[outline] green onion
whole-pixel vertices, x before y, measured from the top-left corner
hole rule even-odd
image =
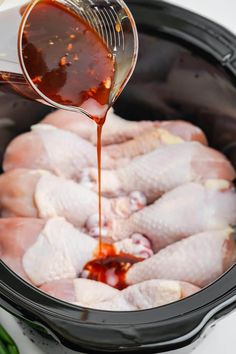
[[[14,345],[8,345],[7,349],[8,347],[8,353],[11,354],[19,354],[19,352],[16,346]]]
[[[8,334],[4,328],[0,325],[0,339],[5,343],[7,343],[11,345],[15,345],[14,341],[12,339]]]
[[[0,354],[9,354],[9,353],[4,343],[0,340]]]
[[[0,324],[0,354],[20,354],[18,349],[14,341],[13,340],[2,326]]]

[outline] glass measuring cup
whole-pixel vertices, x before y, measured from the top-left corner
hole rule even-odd
[[[109,99],[107,103],[108,107],[112,105],[128,81],[134,69],[136,63],[138,51],[138,36],[134,20],[128,8],[122,0],[57,0],[55,1],[67,7],[76,14],[80,16],[92,27],[107,46],[113,57],[115,72],[114,78],[110,92]],[[16,1],[12,0],[5,0],[0,6],[0,29],[6,33],[4,40],[0,45],[0,89],[3,84],[7,84],[18,93],[46,104],[59,108],[74,111],[80,110],[90,116],[93,112],[88,111],[86,104],[78,108],[72,105],[63,105],[55,100],[52,100],[41,92],[32,80],[24,64],[24,59],[22,53],[22,39],[26,24],[33,9],[39,4],[41,0],[37,0],[29,2],[20,0]]]

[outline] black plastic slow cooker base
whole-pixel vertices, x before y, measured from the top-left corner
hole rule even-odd
[[[225,152],[236,168],[236,89],[235,85],[236,67],[236,39],[231,33],[211,22],[197,15],[161,1],[142,0],[128,1],[137,23],[140,36],[140,53],[137,67],[131,80],[115,107],[117,113],[128,119],[185,119],[199,126],[205,131],[211,145]],[[0,305],[22,320],[24,332],[33,340],[43,346],[46,353],[69,354],[74,352],[89,353],[159,353],[179,350],[183,353],[196,345],[196,341],[202,334],[207,326],[214,324],[215,320],[232,311],[236,305],[236,266],[232,267],[227,273],[213,284],[196,294],[179,302],[158,308],[136,312],[121,313],[90,310],[73,306],[51,298],[30,286],[20,279],[0,262]],[[38,122],[51,109],[33,102],[27,101],[20,97],[3,94],[0,98],[0,154],[2,155],[8,142],[16,135],[30,128],[31,124]]]

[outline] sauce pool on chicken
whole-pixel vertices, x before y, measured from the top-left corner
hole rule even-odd
[[[113,245],[111,244],[102,243],[99,250],[98,257],[91,261],[86,264],[84,268],[85,273],[88,279],[95,280],[109,285],[120,290],[125,289],[128,285],[126,282],[126,274],[132,265],[136,263],[144,260],[144,258],[139,258],[133,255],[129,255],[122,252],[118,255]]]

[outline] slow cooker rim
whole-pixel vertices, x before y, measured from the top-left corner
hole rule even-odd
[[[235,49],[236,35],[221,25],[209,19],[191,11],[184,9],[184,8],[162,0],[149,0],[148,6],[156,9],[158,5],[160,11],[165,15],[169,16],[170,14],[172,20],[175,19],[179,19],[175,24],[171,23],[170,26],[162,26],[162,23],[156,24],[155,30],[168,35],[175,37],[189,45],[198,47],[221,63],[222,66],[236,75],[236,51]],[[132,5],[145,8],[145,5],[138,0],[127,0],[128,4],[132,6]],[[167,19],[164,15],[164,21]],[[217,42],[217,48],[215,47]],[[184,25],[184,31],[183,28],[183,23]]]
[[[16,311],[11,306],[15,301],[21,307],[23,302],[30,312],[33,308],[32,304],[37,305],[40,303],[40,299],[50,300],[55,306],[49,307],[42,302],[42,309],[49,314],[67,321],[68,319],[84,326],[87,325],[98,325],[115,327],[129,324],[134,326],[146,324],[159,324],[169,320],[173,320],[172,316],[162,320],[151,320],[155,317],[160,317],[160,312],[167,312],[177,306],[179,314],[174,317],[183,320],[183,316],[187,315],[193,311],[197,312],[196,319],[200,326],[202,320],[214,309],[218,309],[218,306],[224,308],[232,302],[235,302],[236,286],[233,282],[236,274],[236,264],[226,273],[220,278],[199,293],[181,301],[158,308],[136,312],[129,312],[128,314],[123,312],[110,312],[79,308],[52,298],[40,292],[32,287],[33,292],[35,296],[35,300],[30,303],[26,301],[19,301],[15,293],[16,289],[22,288],[22,284],[24,284],[23,289],[31,287],[11,271],[1,262],[0,267],[1,274],[5,273],[0,282],[0,293],[4,294],[4,307],[19,316],[23,314],[22,310]],[[159,6],[159,11],[165,13],[165,15],[173,16],[173,8],[177,12],[182,21],[188,25],[188,35],[173,28],[161,27],[157,23],[157,31],[163,33],[179,38],[187,42],[192,38],[192,44],[198,46],[204,51],[209,53],[235,75],[236,71],[233,64],[235,60],[234,48],[232,42],[236,43],[236,37],[230,32],[217,24],[191,12],[174,5],[157,0],[149,0],[149,6]],[[212,299],[203,306],[191,308],[185,312],[181,310],[189,305],[195,298],[203,295],[207,297],[210,292],[217,287],[223,291],[219,293],[217,298]],[[226,44],[226,47],[232,51],[230,55],[216,52],[214,53],[207,46],[209,45],[208,41],[212,36],[222,44]],[[208,28],[208,34],[209,38],[204,37],[201,44],[199,40],[197,42],[193,40],[194,36],[194,29],[199,25],[199,30],[204,31]],[[12,287],[7,286],[4,282],[4,276],[11,274],[12,280]],[[129,0],[128,5],[143,6],[138,0],[133,1]],[[147,319],[145,323],[138,321],[138,324],[134,320],[140,317],[145,315]],[[163,342],[162,345],[172,342],[176,342],[176,338]],[[85,312],[89,315],[87,320],[82,319]],[[117,317],[117,323],[110,322]],[[8,297],[13,295],[13,301]],[[67,312],[66,316],[60,312]],[[191,334],[189,330],[185,335]],[[216,36],[217,31],[221,36]],[[149,344],[153,348],[155,344]],[[143,345],[148,348],[148,344]],[[231,282],[227,280],[230,277]],[[228,288],[225,287],[227,282]],[[193,18],[193,22],[189,21]],[[190,329],[189,325],[186,329]],[[201,28],[200,24],[204,25]]]
[[[32,292],[56,304],[61,306],[63,311],[64,308],[68,309],[69,308],[75,310],[77,315],[79,309],[82,313],[85,310],[91,312],[99,313],[118,314],[141,314],[156,310],[160,310],[164,308],[169,307],[176,304],[185,303],[192,298],[197,297],[202,293],[217,284],[221,287],[221,283],[224,278],[231,273],[236,274],[236,264],[234,265],[226,272],[215,281],[206,287],[202,289],[198,292],[188,297],[169,304],[145,310],[135,311],[118,311],[120,312],[113,311],[109,311],[92,309],[71,304],[59,299],[53,297],[39,290],[39,289],[28,283],[14,272],[0,260],[0,270],[2,274],[2,266],[14,279],[18,283],[16,287],[18,287],[19,283],[25,287],[30,288]],[[37,301],[30,300],[26,297],[19,294],[14,290],[8,286],[0,279],[0,288],[3,292],[10,291],[7,293],[20,298],[20,300],[27,305],[32,305],[38,310],[43,310],[49,314],[57,317],[63,319],[68,319],[77,323],[84,323],[84,321],[77,318],[72,318],[70,317],[55,311],[55,309],[46,309],[45,305],[39,303],[38,299],[37,297]],[[219,294],[219,296],[214,299],[214,303],[221,299],[225,293],[225,289],[223,294]],[[230,294],[235,291],[235,297],[236,295],[236,284],[235,287],[227,290],[226,293],[230,292]],[[108,327],[111,324],[120,326],[120,322],[118,323],[107,323]],[[210,304],[206,303],[204,306],[200,306],[201,310],[202,309]],[[146,322],[140,322],[139,320],[138,324],[146,324]],[[192,310],[186,311],[186,314],[193,311]],[[87,321],[87,323],[94,324],[94,322]],[[157,321],[152,322],[148,321],[148,323],[152,323]],[[198,310],[198,308],[194,308],[194,310]],[[181,313],[182,317],[185,313]],[[179,316],[171,316],[171,318]],[[227,304],[229,299],[226,299]],[[160,320],[164,321],[165,319]]]
[[[156,325],[169,327],[171,323],[175,320],[175,326],[183,326],[185,316],[191,319],[192,326],[188,323],[185,334],[181,332],[176,338],[171,338],[164,341],[153,342],[149,339],[148,343],[142,344],[142,348],[146,349],[148,353],[163,347],[170,348],[174,345],[187,345],[198,338],[203,329],[214,319],[217,319],[226,314],[231,310],[236,307],[236,291],[235,287],[230,289],[225,294],[225,287],[222,294],[210,303],[206,303],[204,307],[200,305],[185,313],[180,310],[177,316],[168,318],[160,321],[143,322],[139,320],[137,324],[130,320],[129,322],[119,321],[116,323],[109,323],[101,321],[91,322],[83,319],[84,314],[99,314],[103,316],[107,314],[110,319],[110,314],[120,316],[124,315],[141,314],[155,312],[175,306],[182,307],[183,303],[186,303],[197,297],[200,293],[204,293],[208,289],[218,284],[220,289],[223,278],[233,272],[233,277],[235,280],[236,265],[231,268],[228,272],[216,281],[198,293],[190,297],[174,303],[153,309],[135,312],[112,312],[86,309],[77,307],[51,297],[43,293],[27,283],[1,262],[0,263],[0,270],[2,274],[2,267],[11,275],[17,288],[20,282],[28,291],[30,287],[33,294],[37,293],[37,301],[32,301],[25,297],[21,298],[22,292],[18,294],[17,291],[10,291],[4,282],[0,281],[0,287],[2,294],[6,291],[7,300],[5,300],[8,305],[12,303],[14,308],[2,306],[7,310],[20,318],[26,318],[25,314],[32,313],[38,317],[36,323],[44,323],[45,328],[49,329],[50,333],[53,333],[64,342],[64,338],[59,335],[56,328],[57,322],[63,321],[64,324],[75,325],[77,330],[82,327],[89,330],[93,328],[97,331],[99,329],[106,333],[106,337],[111,338],[112,332],[119,328],[119,332],[125,331],[129,328],[133,328],[141,335],[146,325],[152,326],[148,328],[157,328]],[[47,300],[53,303],[53,309],[46,305],[38,306],[40,298]],[[21,311],[16,312],[14,307],[16,303],[24,308],[23,315]],[[61,313],[70,310],[74,313],[73,318]],[[130,348],[123,343],[122,347],[125,351]],[[98,350],[98,343],[96,343],[97,347],[94,353],[100,353]],[[93,349],[91,347],[87,353],[93,353]],[[98,333],[97,340],[101,338]],[[154,339],[151,334],[150,338]],[[136,349],[140,348],[139,344]],[[80,320],[78,318],[80,313]],[[36,309],[37,311],[31,311]]]

